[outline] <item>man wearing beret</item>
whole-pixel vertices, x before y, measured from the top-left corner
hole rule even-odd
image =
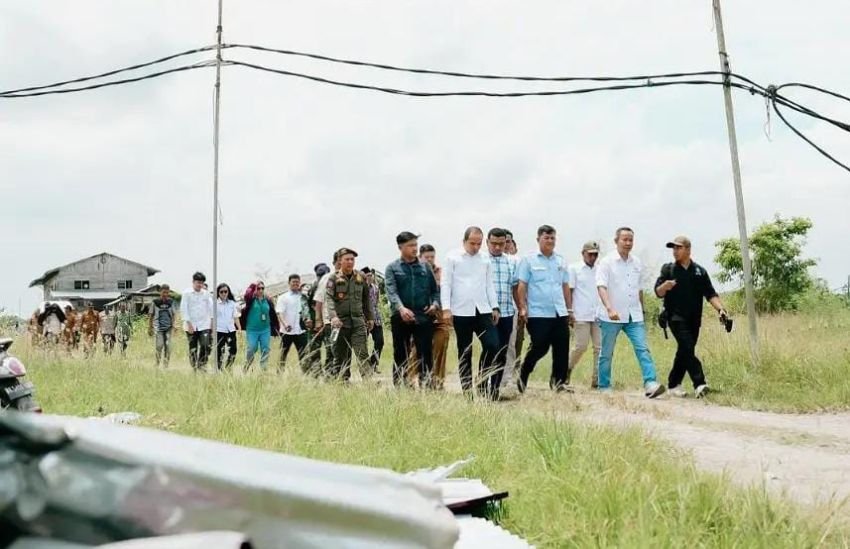
[[[325,288],[325,305],[332,330],[333,354],[333,366],[330,372],[331,376],[340,378],[346,382],[350,380],[352,352],[356,357],[361,376],[365,379],[371,376],[372,368],[369,359],[367,340],[368,334],[375,325],[369,299],[369,287],[365,275],[360,271],[355,270],[356,251],[342,247],[337,254],[340,264],[340,269],[330,277]]]

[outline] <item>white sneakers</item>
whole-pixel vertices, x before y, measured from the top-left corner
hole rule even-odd
[[[708,385],[706,383],[695,388],[695,397],[698,398],[702,398],[707,395],[710,391],[710,389]]]
[[[680,386],[669,388],[668,393],[672,396],[678,398],[686,398],[688,395],[687,391]]]
[[[663,394],[666,390],[665,386],[653,381],[646,384],[645,387],[645,396],[648,398],[653,399]]]

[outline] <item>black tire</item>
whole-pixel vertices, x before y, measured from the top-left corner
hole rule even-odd
[[[25,396],[18,399],[12,403],[12,407],[22,412],[31,412],[41,410],[35,401],[32,396]]]

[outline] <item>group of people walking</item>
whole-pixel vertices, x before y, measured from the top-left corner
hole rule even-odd
[[[98,312],[91,303],[87,304],[84,311],[79,312],[69,305],[63,308],[55,303],[46,303],[43,310],[36,310],[30,319],[29,328],[31,339],[37,345],[42,344],[52,349],[63,348],[69,353],[81,348],[85,356],[90,356],[95,353],[99,342],[105,355],[111,355],[117,346],[123,356],[126,352],[133,331],[131,314],[123,303],[115,307]]]
[[[606,392],[612,389],[612,367],[615,344],[621,331],[629,339],[640,369],[646,397],[656,398],[668,389],[658,381],[656,365],[647,343],[643,286],[644,266],[632,253],[635,233],[628,227],[617,228],[614,238],[615,250],[602,259],[597,241],[584,243],[580,261],[569,265],[556,250],[557,229],[542,224],[536,234],[537,250],[520,257],[511,231],[498,227],[485,232],[475,225],[464,230],[460,247],[446,253],[440,266],[433,244],[420,245],[418,235],[404,230],[396,236],[399,257],[383,269],[384,303],[377,271],[356,268],[357,251],[342,247],[334,253],[332,267],[322,262],[314,267],[317,282],[305,288],[298,274],[289,275],[287,292],[272,300],[262,280],[249,285],[239,305],[229,285],[220,283],[211,295],[203,273],[194,273],[191,287],[182,294],[178,310],[168,285],[162,285],[159,298],[153,301],[148,321],[149,334],[155,337],[156,363],[169,364],[173,336],[181,326],[187,338],[191,365],[195,370],[205,370],[211,354],[213,318],[217,337],[216,366],[219,370],[232,368],[238,354],[237,333],[245,332],[245,370],[250,368],[259,354],[259,368],[268,369],[273,338],[280,337],[279,368],[283,368],[293,347],[305,374],[348,382],[354,364],[364,380],[376,374],[384,345],[385,308],[393,344],[393,384],[439,390],[444,387],[450,334],[454,330],[461,388],[466,396],[498,400],[507,387],[524,394],[538,362],[551,353],[550,389],[557,392],[573,392],[572,375],[590,345],[593,349],[591,388]],[[695,354],[702,317],[702,301],[707,300],[725,322],[729,319],[705,269],[691,260],[691,240],[679,236],[666,245],[673,250],[673,262],[664,265],[654,287],[656,295],[664,300],[664,316],[679,346],[668,380],[671,395],[686,396],[682,384],[686,373],[691,377],[696,397],[709,391],[702,366]],[[124,351],[133,328],[127,308],[98,314],[90,307],[82,315],[49,307],[37,317],[45,338],[74,348],[82,335],[84,348],[90,349],[100,332],[108,354],[118,342]],[[473,340],[478,338],[481,348],[477,371],[473,368]],[[526,333],[530,341],[528,352],[522,356]],[[571,332],[575,340],[570,352]]]
[[[593,348],[592,388],[607,392],[612,389],[612,362],[616,340],[622,331],[630,341],[640,368],[646,396],[653,399],[667,390],[658,380],[656,366],[647,343],[642,284],[645,273],[641,261],[632,254],[634,232],[625,226],[615,230],[615,251],[600,260],[600,244],[590,241],[581,248],[582,260],[569,266],[556,251],[557,231],[547,224],[537,230],[537,250],[520,258],[512,232],[504,228],[466,228],[459,248],[448,252],[439,266],[433,245],[420,243],[417,235],[406,230],[395,237],[400,256],[386,267],[383,276],[393,348],[392,380],[397,385],[442,389],[450,335],[454,330],[461,388],[466,395],[498,400],[504,388],[514,385],[523,394],[537,363],[551,352],[550,388],[557,392],[572,392],[571,377],[590,344]],[[289,290],[274,303],[266,294],[262,281],[248,287],[240,313],[226,284],[217,288],[218,365],[227,348],[227,367],[235,355],[235,332],[241,328],[247,333],[247,368],[259,351],[261,368],[268,364],[271,337],[281,335],[281,366],[294,346],[304,372],[349,381],[354,363],[365,380],[376,371],[384,341],[379,286],[372,268],[356,269],[357,252],[343,247],[333,254],[333,267],[320,263],[313,268],[318,282],[304,293],[299,275],[289,277]],[[726,313],[705,269],[690,260],[690,240],[679,236],[669,243],[675,262],[665,265],[656,283],[656,295],[664,299],[670,326],[679,347],[668,381],[672,394],[683,396],[682,382],[686,371],[691,376],[697,397],[709,390],[695,348],[702,316],[702,299],[706,299],[725,319]],[[204,367],[214,302],[203,287],[204,276],[197,272],[194,287],[183,296],[182,312],[194,367]],[[473,367],[473,339],[482,345],[476,374]],[[520,359],[526,332],[531,342],[527,353]],[[571,331],[576,343],[570,353]],[[370,336],[374,343],[372,352],[367,348]]]

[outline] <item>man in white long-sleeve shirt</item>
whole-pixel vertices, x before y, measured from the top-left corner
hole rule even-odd
[[[190,363],[195,370],[204,370],[210,354],[212,317],[214,309],[212,296],[205,288],[206,279],[204,273],[196,272],[193,276],[193,285],[182,294],[180,310],[184,328],[188,338]]]
[[[498,334],[496,329],[500,316],[500,312],[490,260],[486,254],[479,253],[484,238],[483,231],[477,227],[470,227],[465,230],[462,248],[449,253],[444,262],[441,283],[441,300],[444,318],[452,322],[455,330],[459,360],[459,372],[462,388],[465,394],[470,395],[472,390],[472,347],[473,333],[479,338],[483,348],[477,387],[482,395],[489,383],[483,374],[491,372],[491,367],[499,347]]]

